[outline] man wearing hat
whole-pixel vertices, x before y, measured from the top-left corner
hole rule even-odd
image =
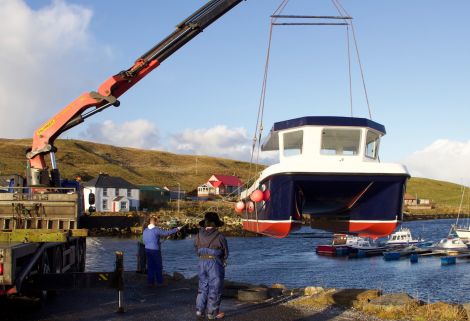
[[[203,317],[207,309],[207,319],[223,319],[224,313],[219,311],[222,296],[226,262],[229,254],[226,238],[217,229],[224,224],[219,218],[218,214],[214,212],[207,212],[204,219],[198,223],[201,227],[196,237],[194,242],[197,254],[199,258],[199,284],[198,293],[196,301],[196,313],[198,317]]]

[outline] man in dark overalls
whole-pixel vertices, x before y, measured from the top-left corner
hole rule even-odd
[[[216,229],[224,224],[219,218],[218,214],[214,212],[206,212],[205,219],[199,222],[201,228],[195,239],[195,246],[197,254],[199,258],[199,284],[198,293],[196,301],[196,313],[198,317],[203,317],[207,309],[207,319],[223,319],[224,313],[219,310],[222,297],[226,263],[229,253],[226,238]]]

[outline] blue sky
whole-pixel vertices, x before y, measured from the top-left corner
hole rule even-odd
[[[414,175],[468,183],[467,169],[470,158],[469,108],[470,60],[470,21],[467,16],[470,2],[463,0],[444,1],[430,0],[342,0],[342,4],[353,18],[374,120],[385,125],[388,133],[382,141],[381,156],[383,161],[404,162]],[[241,3],[168,59],[150,75],[121,97],[121,108],[107,110],[62,136],[135,147],[158,149],[187,154],[205,154],[246,160],[255,124],[268,40],[269,16],[282,1],[264,0],[248,0]],[[32,137],[32,131],[83,92],[94,90],[110,76],[131,66],[139,56],[174,30],[174,26],[206,2],[195,0],[88,1],[84,0],[0,0],[0,66],[4,71],[0,81],[0,138]],[[267,133],[273,122],[306,115],[349,115],[346,33],[344,27],[275,27],[266,99],[264,126]],[[336,11],[330,0],[290,0],[283,14],[336,15]],[[353,60],[354,116],[367,117],[367,109],[356,64]]]

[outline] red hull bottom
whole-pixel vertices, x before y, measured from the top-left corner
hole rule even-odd
[[[348,221],[336,222],[337,226],[344,226],[345,228],[340,229],[341,232],[345,232],[349,234],[356,234],[360,236],[376,238],[388,236],[394,231],[398,223],[396,220],[394,221]],[[299,229],[303,224],[299,221],[290,221],[288,220],[284,221],[250,220],[242,219],[242,223],[245,230],[273,237],[278,238],[283,238],[289,235],[290,232]],[[314,227],[328,229],[323,226],[312,226]]]
[[[280,221],[246,220],[242,220],[243,228],[245,230],[277,238],[283,238],[289,235],[290,232],[299,229],[303,224],[299,221]]]
[[[350,233],[354,234],[358,234],[359,236],[376,238],[383,237],[390,235],[395,229],[398,223],[397,221],[380,221],[370,222],[366,221],[362,222],[358,221],[349,221],[349,229]]]

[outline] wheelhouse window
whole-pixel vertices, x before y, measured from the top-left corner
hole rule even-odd
[[[321,154],[328,155],[340,155],[351,156],[358,155],[360,143],[361,135],[361,129],[323,129],[322,134],[321,150]]]
[[[299,131],[295,131],[283,134],[283,140],[284,144],[283,155],[288,157],[302,154],[303,140],[303,131],[301,130]]]
[[[379,145],[380,137],[378,133],[371,131],[367,131],[366,141],[365,156],[371,158],[376,159],[378,155],[378,149]]]

